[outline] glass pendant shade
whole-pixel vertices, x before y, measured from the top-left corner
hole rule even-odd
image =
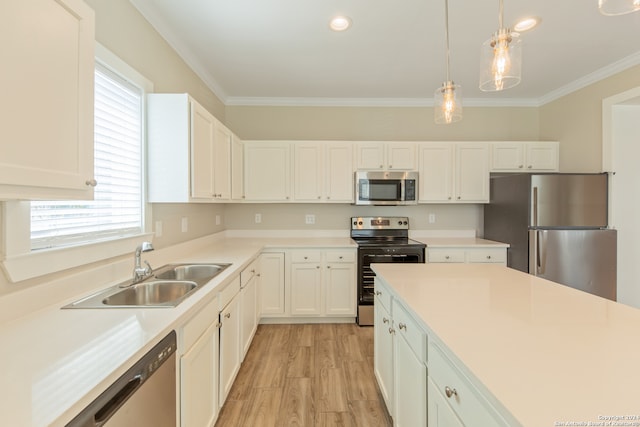
[[[611,16],[627,14],[635,11],[640,10],[640,0],[598,0],[598,5],[600,12],[604,15]]]
[[[448,124],[462,120],[462,102],[461,85],[455,85],[453,81],[445,81],[442,86],[435,91],[434,98],[434,119],[436,124]]]
[[[482,47],[480,67],[480,79],[479,86],[481,91],[499,91],[516,86],[521,80],[522,50],[522,41],[517,33],[513,33],[508,29],[501,28],[488,40],[483,43]]]

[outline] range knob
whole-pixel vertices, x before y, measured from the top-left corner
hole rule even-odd
[[[404,226],[405,225],[408,225],[408,221],[403,221]]]
[[[355,221],[354,220],[353,225],[357,225],[358,223],[359,222]]]
[[[404,223],[402,221],[398,221],[398,225],[402,225]]]
[[[360,221],[359,220],[358,225],[363,225],[363,223],[364,222]]]

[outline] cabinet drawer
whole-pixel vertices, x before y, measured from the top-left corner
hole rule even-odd
[[[473,249],[467,251],[467,261],[470,263],[506,263],[506,249]]]
[[[326,251],[326,262],[333,263],[346,262],[344,263],[351,262],[355,262],[356,255],[355,251]]]
[[[375,303],[380,302],[387,312],[391,313],[391,295],[389,291],[382,285],[380,283],[379,279],[375,277],[374,282],[375,295],[377,299]]]
[[[206,331],[208,327],[217,322],[218,316],[218,299],[216,297],[198,312],[183,326],[182,331],[183,336],[182,341],[183,345],[182,349],[183,353],[189,350],[190,348],[202,334]]]
[[[465,263],[465,251],[458,249],[428,249],[427,254],[428,262],[437,263]]]
[[[219,297],[220,300],[219,311],[222,311],[240,290],[240,277],[238,276],[226,287],[220,292]]]
[[[252,278],[256,275],[258,268],[258,260],[256,259],[240,273],[240,278],[241,286],[243,287],[252,280]]]
[[[427,360],[427,335],[418,325],[404,308],[400,304],[393,300],[392,316],[394,320],[397,333],[403,335],[411,348],[414,352],[419,361],[426,364]]]
[[[292,262],[297,263],[308,262],[321,263],[321,251],[293,251],[291,255]]]
[[[464,375],[458,370],[437,345],[429,342],[429,359],[428,368],[429,376],[433,381],[440,393],[444,394],[449,405],[460,419],[466,425],[491,426],[506,426],[506,424],[490,405],[480,394]],[[447,388],[454,392],[451,396],[447,396]]]

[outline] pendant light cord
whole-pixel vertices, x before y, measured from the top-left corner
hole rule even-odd
[[[450,65],[450,61],[449,38],[449,31],[448,8],[448,0],[445,0],[445,29],[446,51],[446,79],[448,83],[450,80],[450,75],[449,71]]]
[[[500,30],[504,28],[503,23],[503,0],[499,0],[499,30]]]

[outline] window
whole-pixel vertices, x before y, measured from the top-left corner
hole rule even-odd
[[[31,249],[33,250],[92,242],[105,239],[140,234],[143,229],[143,185],[142,174],[143,108],[144,90],[98,63],[95,70],[94,173],[98,183],[94,191],[94,201],[67,201],[31,202]]]

